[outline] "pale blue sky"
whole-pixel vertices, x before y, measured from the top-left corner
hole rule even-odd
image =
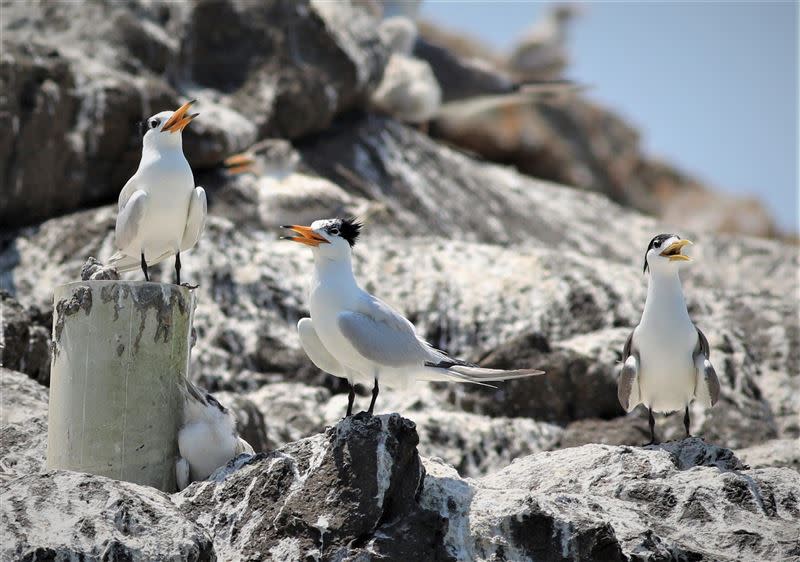
[[[621,113],[641,130],[646,151],[678,165],[713,187],[735,193],[756,195],[765,202],[785,230],[798,231],[798,10],[796,2],[583,2],[584,14],[572,27],[570,41],[574,61],[567,76],[593,86],[588,95]],[[526,2],[475,2],[426,0],[422,5],[421,16],[450,29],[467,31],[499,50],[507,50],[521,33],[540,15],[548,3]]]

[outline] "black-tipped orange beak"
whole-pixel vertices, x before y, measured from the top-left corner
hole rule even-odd
[[[239,174],[253,171],[255,160],[253,157],[246,153],[240,153],[226,158],[223,163],[229,173],[234,174]]]
[[[190,100],[173,113],[173,114],[163,126],[162,131],[172,132],[173,133],[183,131],[193,119],[197,117],[199,113],[187,115],[187,112],[190,107],[197,100]]]
[[[330,243],[328,240],[317,234],[309,226],[290,225],[286,225],[282,227],[293,231],[301,235],[300,236],[294,237],[281,237],[281,239],[289,240],[314,247],[324,244]]]

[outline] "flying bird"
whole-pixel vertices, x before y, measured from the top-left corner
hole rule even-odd
[[[112,256],[110,262],[119,272],[131,271],[141,267],[146,280],[150,280],[147,267],[175,256],[176,284],[180,284],[181,252],[188,250],[196,244],[202,234],[207,212],[206,196],[203,187],[195,187],[192,171],[183,153],[182,144],[182,132],[198,114],[187,114],[193,99],[174,112],[164,111],[150,117],[146,123],[141,160],[137,171],[128,181],[119,195],[115,242],[118,252]]]
[[[669,413],[685,408],[684,423],[686,437],[690,436],[689,402],[696,399],[705,407],[711,407],[718,401],[720,392],[719,380],[710,361],[710,349],[706,336],[691,321],[683,295],[679,274],[679,267],[692,259],[682,253],[682,248],[693,243],[674,234],[660,234],[650,241],[645,255],[644,272],[649,272],[648,292],[641,320],[626,341],[623,351],[623,365],[618,381],[618,397],[621,405],[629,413],[640,403],[648,407],[651,444],[656,443],[653,412]]]
[[[178,434],[178,442],[180,457],[176,463],[176,479],[179,491],[183,489],[192,482],[208,478],[215,470],[242,453],[255,454],[252,446],[239,436],[236,429],[236,420],[231,412],[216,400],[212,394],[204,392],[188,380],[184,379],[183,393],[184,397],[183,412],[183,422]]]
[[[510,371],[484,368],[456,359],[433,347],[418,336],[411,322],[378,298],[362,290],[354,276],[352,266],[352,249],[363,225],[353,220],[336,218],[316,221],[309,226],[291,225],[285,227],[298,235],[284,238],[310,247],[314,257],[314,274],[309,303],[311,316],[298,321],[298,333],[304,350],[317,367],[335,376],[347,379],[350,385],[347,416],[352,415],[354,396],[353,385],[357,382],[373,385],[372,397],[368,411],[372,415],[381,383],[393,387],[408,387],[416,381],[449,381],[481,384],[542,374],[540,370],[527,369]]]

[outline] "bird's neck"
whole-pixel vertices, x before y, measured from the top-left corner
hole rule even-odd
[[[673,271],[657,271],[651,269],[645,306],[642,319],[654,314],[658,315],[667,312],[674,314],[684,314],[688,319],[688,313],[683,293],[680,279],[677,270]]]
[[[350,286],[350,285],[357,286],[352,267],[352,261],[350,256],[343,257],[339,257],[335,259],[326,258],[315,253],[314,259],[315,267],[315,278],[318,283],[335,283],[339,285]]]
[[[158,144],[152,143],[144,143],[142,153],[142,160],[151,160],[166,157],[173,157],[177,156],[184,157],[182,146],[182,141],[180,136],[176,135],[176,139],[169,139],[169,141],[163,141]]]

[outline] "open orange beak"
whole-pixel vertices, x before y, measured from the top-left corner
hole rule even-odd
[[[292,237],[281,237],[281,239],[289,240],[310,246],[315,247],[319,246],[321,244],[331,243],[321,236],[317,234],[308,226],[290,225],[286,225],[282,227],[293,231],[301,235],[300,236]]]
[[[228,172],[232,174],[239,174],[253,171],[255,160],[253,157],[246,153],[240,153],[226,158],[223,163]]]
[[[199,115],[199,113],[197,113],[186,115],[191,105],[197,100],[190,100],[173,113],[173,114],[163,126],[161,131],[167,131],[173,133],[183,131],[188,126],[191,121]]]

